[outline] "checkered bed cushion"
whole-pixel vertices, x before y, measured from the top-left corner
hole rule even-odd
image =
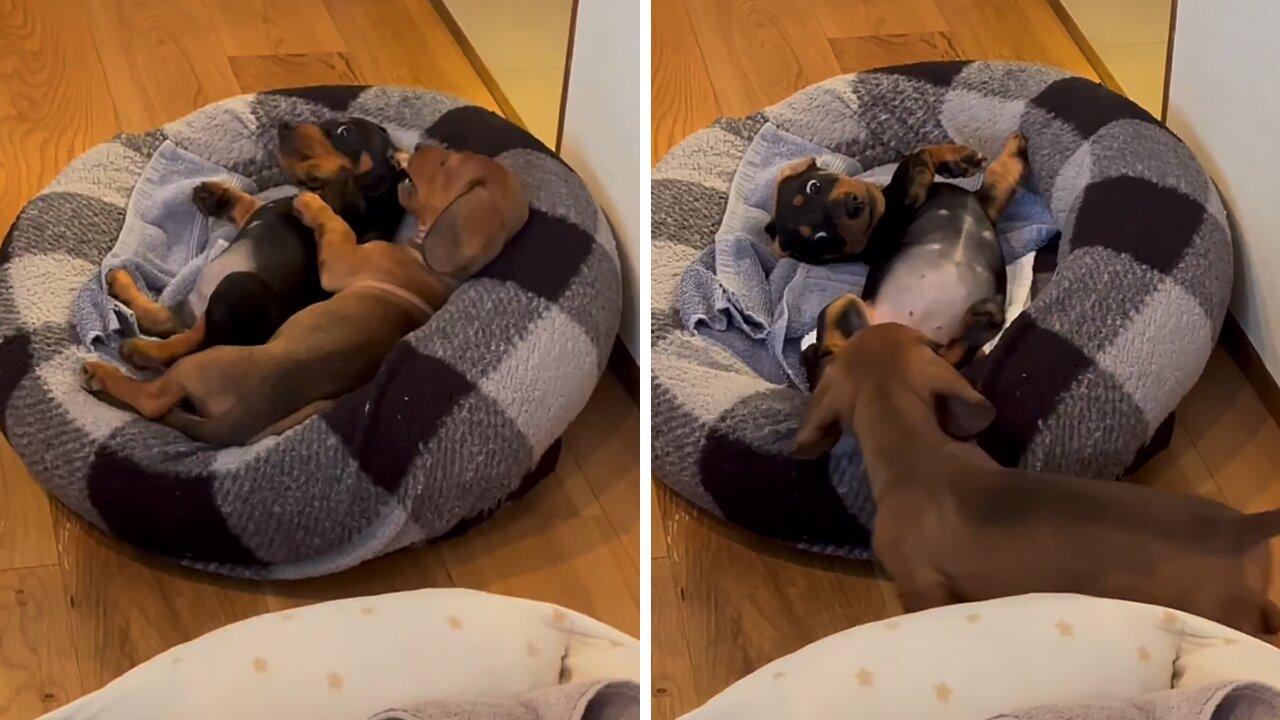
[[[147,134],[119,136],[78,158],[20,212],[0,253],[0,410],[3,430],[38,482],[74,511],[130,543],[210,571],[249,577],[302,577],[334,572],[401,547],[461,530],[550,472],[557,457],[559,436],[588,400],[611,349],[620,318],[619,266],[611,230],[579,177],[534,137],[490,112],[432,92],[381,87],[334,86],[268,92],[223,101]],[[332,410],[283,435],[245,448],[215,449],[108,405],[79,389],[79,366],[85,356],[69,322],[71,302],[116,240],[133,186],[148,159],[165,139],[268,187],[283,182],[275,161],[277,122],[314,121],[356,115],[384,125],[402,148],[424,141],[494,157],[519,176],[533,208],[528,224],[481,275],[461,287],[434,319],[393,348],[375,380],[340,400]]]
[[[654,476],[714,514],[763,534],[823,552],[865,557],[874,510],[856,443],[847,437],[829,457],[804,463],[787,455],[806,396],[798,389],[767,384],[725,349],[683,331],[675,305],[680,274],[712,240],[727,202],[728,187],[751,138],[765,122],[855,158],[865,168],[895,161],[924,143],[960,142],[994,156],[1009,133],[1019,129],[1028,136],[1032,185],[1048,202],[1062,235],[1056,259],[1056,273],[1003,336],[985,368],[979,388],[998,408],[998,423],[980,439],[983,447],[1003,464],[1098,478],[1119,477],[1202,372],[1224,316],[1232,283],[1231,229],[1218,191],[1187,147],[1143,109],[1092,81],[1040,66],[1017,63],[942,62],[893,67],[830,79],[745,119],[724,119],[688,138],[668,154],[654,170],[652,276],[652,442]]]

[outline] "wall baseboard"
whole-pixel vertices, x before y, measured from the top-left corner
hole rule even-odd
[[[1258,395],[1268,413],[1276,422],[1280,424],[1280,383],[1273,377],[1256,349],[1234,316],[1229,311],[1225,318],[1219,340],[1220,344],[1241,370],[1250,385]]]

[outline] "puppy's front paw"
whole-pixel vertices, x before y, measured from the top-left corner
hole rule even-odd
[[[302,191],[293,199],[293,208],[295,216],[308,226],[314,227],[331,211],[327,204],[316,194],[308,191]]]
[[[205,181],[196,186],[192,192],[192,202],[199,211],[209,217],[220,218],[224,217],[230,212],[233,202],[230,188],[221,183],[214,181]]]
[[[93,392],[100,392],[105,390],[105,381],[102,379],[114,369],[109,365],[97,360],[91,360],[84,363],[81,374],[81,385],[86,391]]]

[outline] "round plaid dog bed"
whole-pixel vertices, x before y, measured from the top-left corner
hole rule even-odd
[[[558,437],[584,406],[605,366],[620,319],[619,268],[611,230],[580,178],[534,137],[490,112],[432,92],[380,87],[334,86],[268,92],[221,101],[150,133],[121,135],[81,156],[20,212],[0,253],[0,417],[2,429],[37,481],[73,510],[127,542],[207,570],[247,577],[302,577],[334,572],[409,544],[460,531],[549,473],[558,457]],[[427,141],[494,157],[519,176],[533,208],[528,223],[489,267],[458,290],[434,319],[394,347],[374,381],[343,398],[329,411],[276,438],[241,448],[215,449],[99,401],[79,388],[79,366],[87,354],[72,329],[73,302],[118,238],[133,187],[149,159],[166,140],[267,187],[283,183],[275,158],[275,129],[280,121],[307,122],[347,116],[363,117],[386,127],[401,148]]]
[[[652,277],[652,442],[654,475],[697,505],[759,533],[822,552],[865,558],[874,510],[855,440],[846,437],[826,459],[800,462],[787,454],[807,395],[797,388],[767,383],[724,347],[683,330],[676,292],[683,272],[715,238],[736,170],[754,136],[767,124],[852,158],[865,168],[896,162],[915,147],[957,141],[994,156],[1011,131],[1027,135],[1032,187],[1046,202],[1062,235],[1057,248],[1039,252],[1031,305],[1006,330],[981,370],[977,385],[998,409],[998,420],[979,441],[1002,464],[1090,477],[1117,478],[1138,458],[1203,370],[1227,308],[1232,279],[1231,229],[1219,193],[1187,147],[1143,109],[1092,81],[1035,65],[960,61],[913,64],[833,78],[744,119],[722,119],[676,146],[654,170]]]

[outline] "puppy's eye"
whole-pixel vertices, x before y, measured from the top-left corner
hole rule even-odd
[[[828,237],[828,233],[825,231],[817,231],[812,237],[813,240],[823,240]]]
[[[339,126],[336,130],[337,135],[345,137],[350,131],[350,126],[345,124]]]
[[[406,177],[401,181],[400,186],[400,190],[404,192],[409,192],[413,190],[414,185],[412,179]]]
[[[821,182],[815,179],[811,179],[805,184],[804,191],[806,195],[811,196],[818,195],[821,191]]]

